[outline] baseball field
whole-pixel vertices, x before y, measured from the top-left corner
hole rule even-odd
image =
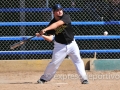
[[[45,65],[40,64],[40,62],[36,61],[37,62],[33,61],[29,62],[24,60],[25,61],[8,61],[4,60],[6,61],[1,61],[0,68],[0,90],[119,90],[120,88],[120,71],[115,70],[113,71],[94,71],[86,70],[88,76],[89,82],[89,84],[81,84],[81,83],[78,76],[77,75],[76,71],[71,64],[65,66],[67,67],[63,69],[64,66],[60,66],[59,70],[57,71],[55,75],[51,81],[47,82],[44,84],[37,84],[36,82],[43,73],[44,70],[47,64],[47,63],[46,62],[43,63],[46,63]],[[67,71],[67,68],[73,68],[74,69],[69,70],[69,69]],[[64,65],[64,63],[61,64]],[[34,64],[36,65],[33,65]]]
[[[59,71],[55,74],[58,76],[56,76],[50,81],[44,84],[37,84],[36,82],[40,76],[41,74],[42,76],[43,72],[34,72],[36,71],[23,72],[19,71],[21,72],[8,72],[0,73],[0,90],[119,90],[120,88],[120,71],[111,71],[99,72],[101,71],[93,72],[87,71],[87,73],[89,77],[89,84],[84,84],[86,85],[81,84],[80,81],[76,76],[76,72],[74,71]]]

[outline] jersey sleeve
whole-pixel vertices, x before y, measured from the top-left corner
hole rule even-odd
[[[47,33],[45,34],[50,35],[54,35],[55,34],[55,30],[50,30],[45,32]]]
[[[50,30],[45,32],[47,33],[45,34],[50,35],[54,35],[55,34],[55,30]],[[54,19],[47,25],[50,26],[52,24]]]
[[[64,15],[63,16],[61,19],[65,24],[71,23],[71,20],[69,15],[66,14]]]

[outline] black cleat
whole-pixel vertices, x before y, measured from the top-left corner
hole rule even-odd
[[[89,81],[85,80],[81,83],[84,84],[88,84],[88,82]]]
[[[42,84],[44,84],[46,81],[42,79],[39,79],[37,82],[37,83]]]

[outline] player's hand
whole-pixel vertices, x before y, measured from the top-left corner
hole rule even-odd
[[[41,35],[45,34],[46,30],[42,29],[44,30],[41,30],[39,34]]]
[[[39,34],[41,33],[39,33],[34,34],[38,37],[42,36]]]

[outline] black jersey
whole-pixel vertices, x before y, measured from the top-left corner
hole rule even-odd
[[[73,30],[71,23],[71,20],[69,15],[65,14],[63,14],[63,16],[59,19],[62,20],[65,24],[62,25],[58,27],[54,30],[50,30],[45,33],[55,35],[55,41],[62,44],[68,44],[72,42],[74,37]],[[50,23],[49,25],[53,24],[52,23],[56,22],[55,18],[53,18]]]

